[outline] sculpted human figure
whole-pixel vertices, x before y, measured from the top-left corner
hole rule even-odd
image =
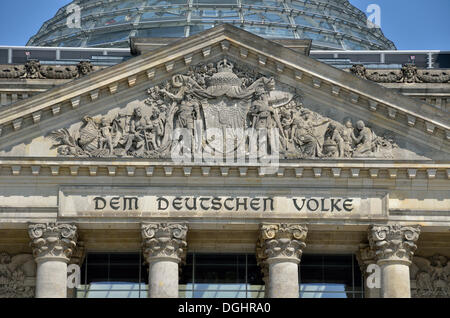
[[[136,150],[142,151],[144,146],[149,144],[146,141],[147,137],[146,132],[146,128],[150,128],[148,120],[143,116],[141,107],[135,108],[132,116],[130,120],[130,128],[129,132],[127,136],[127,141],[125,147],[125,153],[127,153],[132,147]]]
[[[281,110],[280,114],[281,120],[281,124],[284,134],[284,135],[289,142],[292,138],[292,125],[294,121],[293,112],[291,109],[287,108]]]
[[[350,69],[353,74],[361,78],[367,79],[366,78],[366,69],[364,65],[360,64],[354,64]]]
[[[327,130],[325,133],[323,149],[323,154],[330,157],[344,157],[344,141],[339,132],[336,124],[330,123],[327,128]]]
[[[401,69],[402,75],[400,82],[407,83],[420,83],[423,82],[419,79],[418,74],[417,66],[413,64],[404,64]]]
[[[78,75],[80,76],[84,76],[89,74],[89,73],[93,71],[93,67],[92,64],[88,61],[81,61],[77,66],[78,71]]]
[[[178,111],[176,113],[176,128],[182,128],[187,129],[189,133],[191,138],[190,143],[191,141],[191,149],[196,149],[201,145],[200,141],[195,139],[195,120],[200,117],[200,107],[199,103],[195,100],[191,94],[186,94],[184,100],[182,100],[178,107]]]
[[[329,122],[329,120],[325,120],[316,124],[310,118],[310,111],[305,111],[302,116],[298,116],[295,120],[295,126],[294,135],[293,139],[295,143],[300,150],[303,156],[308,157],[321,157],[322,155],[321,145],[320,142],[314,133],[315,128],[319,127]]]
[[[256,90],[254,95],[255,99],[252,103],[251,113],[252,119],[252,123],[253,133],[259,134],[262,129],[266,129],[267,138],[261,139],[258,137],[263,137],[258,135],[257,146],[258,144],[258,150],[264,150],[265,154],[269,152],[269,146],[271,150],[274,151],[273,147],[275,147],[277,143],[273,138],[275,137],[270,130],[273,129],[279,129],[280,135],[284,140],[285,138],[284,131],[277,112],[269,103],[269,95],[264,86],[260,85]]]
[[[99,143],[99,147],[101,149],[105,149],[105,145],[109,149],[111,156],[113,153],[113,142],[112,131],[111,122],[107,119],[106,118],[102,118],[100,130]]]
[[[352,157],[354,145],[354,139],[356,138],[354,134],[354,129],[351,118],[346,118],[344,121],[344,126],[340,133],[343,140],[343,153],[344,157],[348,157],[346,158]]]
[[[152,127],[151,132],[151,136],[149,141],[152,145],[155,150],[161,146],[161,142],[164,135],[164,129],[163,112],[159,111],[157,108],[153,108],[152,113],[150,117],[150,126]]]
[[[366,155],[374,150],[374,142],[375,136],[371,129],[365,126],[364,122],[361,120],[356,123],[356,127],[359,133],[357,138],[353,133],[352,137],[356,147],[354,151],[354,156]]]
[[[38,79],[42,79],[46,77],[42,74],[41,73],[41,65],[39,61],[35,60],[29,60],[25,65],[25,70],[26,70],[25,74],[21,76],[21,78]]]

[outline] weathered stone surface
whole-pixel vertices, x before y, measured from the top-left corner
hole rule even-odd
[[[304,108],[300,96],[293,87],[277,86],[273,78],[266,78],[242,66],[236,66],[225,58],[215,64],[196,65],[189,72],[173,76],[171,81],[148,89],[148,97],[144,105],[134,108],[132,114],[120,113],[114,117],[103,117],[96,119],[89,117],[83,118],[83,123],[78,132],[72,133],[65,129],[60,129],[50,134],[60,155],[74,157],[121,157],[125,156],[168,159],[176,155],[186,159],[200,152],[209,153],[214,149],[223,157],[235,152],[238,157],[249,157],[251,153],[274,154],[283,158],[295,159],[327,157],[336,158],[365,157],[388,158],[392,157],[397,146],[390,136],[379,137],[361,120],[357,120],[355,129],[349,117],[343,124],[326,118],[315,112]]]
[[[58,260],[66,263],[69,261],[77,242],[77,229],[75,225],[67,224],[47,223],[45,224],[31,224],[28,229],[29,235],[32,241],[30,245],[33,249],[33,254],[37,263],[49,260]]]
[[[409,266],[411,262],[414,252],[417,248],[416,243],[419,237],[420,231],[420,226],[403,226],[399,224],[392,224],[388,225],[372,226],[369,229],[369,241],[371,249],[375,250],[375,254],[378,263],[391,262],[403,263]]]
[[[67,298],[67,264],[69,261],[77,242],[77,226],[69,224],[45,223],[40,224],[31,224],[28,231],[31,239],[31,245],[33,249],[33,254],[37,264],[36,287],[36,298]]]
[[[357,260],[360,267],[361,273],[363,274],[363,278],[364,292],[365,298],[380,298],[380,288],[368,287],[368,276],[371,274],[367,272],[368,266],[377,263],[375,252],[368,244],[361,244],[356,254]]]
[[[355,75],[361,78],[367,79],[375,82],[384,83],[450,83],[450,73],[445,70],[419,70],[415,64],[404,64],[400,70],[367,70],[363,64],[356,64],[349,70]]]
[[[30,60],[23,65],[0,65],[0,78],[5,78],[12,79],[16,78],[27,79],[73,79],[87,75],[94,70],[94,66],[88,61],[82,61],[76,65],[61,66],[55,65],[41,65],[38,60]]]
[[[409,268],[415,250],[417,249],[416,242],[419,237],[420,231],[420,226],[404,226],[397,224],[373,226],[369,227],[369,240],[370,246],[375,252],[377,263],[381,268],[381,294],[383,298],[410,298],[411,294]]]
[[[4,252],[0,254],[0,298],[27,298],[34,297],[34,286],[30,286],[29,281],[28,283],[29,278],[34,278],[36,274],[36,266],[31,254],[20,254],[12,256]]]
[[[450,297],[450,263],[447,256],[436,254],[427,258],[418,256],[414,256],[410,271],[410,277],[414,284],[412,291],[412,297],[423,298],[446,298]]]
[[[263,223],[260,228],[259,242],[257,244],[257,250],[258,262],[265,271],[268,265],[269,283],[266,287],[266,297],[271,298],[299,298],[298,265],[300,261],[308,231],[306,226],[298,224],[273,224]]]
[[[149,264],[149,298],[174,298],[178,297],[178,286],[179,264],[185,256],[187,244],[186,241],[186,236],[188,228],[186,224],[172,223],[143,223],[141,227],[142,231],[143,244],[144,254],[145,258]]]
[[[211,186],[206,189],[184,189],[181,195],[179,189],[174,190],[169,187],[143,187],[139,189],[118,187],[60,187],[59,208],[59,216],[64,217],[85,217],[89,218],[108,215],[112,217],[135,217],[167,215],[194,217],[215,216],[215,215],[230,216],[238,215],[245,218],[258,216],[262,218],[280,215],[293,216],[305,218],[322,218],[385,219],[388,214],[387,197],[385,192],[379,191],[345,191],[341,193],[337,190],[332,194],[327,191],[312,191],[308,189],[294,189],[289,192],[265,189],[263,195],[260,191],[246,190],[237,187],[226,189]]]

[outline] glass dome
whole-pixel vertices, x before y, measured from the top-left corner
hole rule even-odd
[[[313,49],[338,50],[396,50],[395,45],[385,37],[380,29],[367,27],[367,19],[365,14],[345,0],[141,0],[76,0],[72,2],[81,7],[81,28],[69,28],[66,22],[70,14],[66,12],[67,6],[61,8],[52,19],[44,23],[38,33],[30,39],[27,45],[34,46],[95,47],[128,47],[128,37],[186,37],[208,29],[222,23],[229,23],[266,38],[313,39]]]

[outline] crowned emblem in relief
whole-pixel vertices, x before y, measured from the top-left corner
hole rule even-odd
[[[276,82],[273,78],[265,77],[249,69],[239,66],[226,58],[214,63],[193,66],[187,73],[174,75],[171,80],[148,89],[148,98],[129,113],[120,113],[114,116],[86,117],[82,119],[83,125],[76,131],[60,129],[49,134],[60,156],[89,157],[128,157],[168,159],[182,144],[183,152],[213,151],[223,156],[236,153],[239,147],[247,157],[252,153],[251,140],[256,140],[258,150],[262,150],[266,153],[277,153],[281,159],[374,157],[375,158],[390,158],[396,145],[392,139],[378,136],[364,121],[347,119],[342,123],[325,117],[303,105],[301,94],[295,89]],[[267,138],[261,138],[258,131],[268,131]],[[217,148],[218,141],[225,147]],[[179,134],[178,130],[183,130],[185,134]]]

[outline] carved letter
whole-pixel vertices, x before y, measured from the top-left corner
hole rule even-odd
[[[236,210],[238,211],[240,206],[243,206],[244,211],[247,211],[247,198],[236,198]],[[240,202],[240,199],[243,199],[243,202]]]
[[[353,199],[346,199],[345,201],[344,199],[343,206],[344,210],[348,211],[346,212],[351,212],[353,209]]]
[[[185,198],[185,204],[187,209],[189,210],[193,210],[197,209],[197,198],[192,198],[193,202],[193,205],[191,206],[189,206],[189,198]]]
[[[340,209],[337,204],[340,204],[338,203],[342,200],[340,199],[336,199],[336,201],[335,203],[335,199],[331,199],[331,212],[334,212],[334,209],[336,209],[338,213],[339,212],[343,209]]]
[[[325,204],[325,200],[327,199],[322,198],[321,201],[321,208],[322,212],[326,212],[331,210],[327,209],[326,210]]]
[[[295,198],[293,198],[293,201],[294,205],[298,211],[301,211],[303,209],[306,199],[304,198],[300,201],[302,201],[302,204],[300,208],[297,203],[297,199]]]
[[[110,201],[110,207],[114,210],[118,210],[120,208],[119,203],[120,205],[119,199],[120,201],[120,197],[113,197]]]
[[[124,200],[124,205],[123,210],[133,210],[133,201],[134,203],[134,210],[137,210],[138,208],[138,198],[136,197],[125,197]]]
[[[215,197],[212,200],[212,209],[215,210],[220,210],[222,207],[221,198]]]
[[[177,197],[175,198],[174,198],[172,203],[173,207],[177,210],[181,210],[182,208],[182,199],[181,197]]]
[[[250,205],[251,209],[255,210],[256,212],[260,207],[260,198],[254,198],[250,201]]]
[[[100,197],[96,197],[95,199],[94,197],[95,206],[95,210],[103,210],[106,206],[106,200],[104,200],[104,199]],[[99,202],[103,203],[103,206],[101,207],[100,208]]]
[[[210,207],[207,207],[203,205],[204,200],[205,201],[209,201],[210,199],[211,198],[203,197],[199,199],[200,201],[200,206],[202,209],[206,211],[210,209]]]
[[[273,199],[274,198],[265,198],[263,199],[264,203],[264,211],[268,210],[267,209],[267,201],[271,202],[270,203],[270,208],[269,206],[270,211],[273,211],[274,209],[273,202],[274,204]]]
[[[232,198],[227,198],[226,200],[225,198],[224,205],[225,209],[229,210],[229,211],[233,210],[233,207],[229,207],[227,204],[227,201],[231,201],[234,199]]]
[[[313,212],[317,210],[319,207],[319,202],[315,199],[309,199],[307,202],[307,206],[308,210],[313,211]],[[315,208],[313,209],[310,204],[312,202],[316,203],[315,204]]]
[[[163,198],[159,198],[157,199],[158,205],[158,210],[165,210],[167,209],[169,205],[169,201],[167,199]],[[163,203],[165,204],[164,208],[162,204]]]

